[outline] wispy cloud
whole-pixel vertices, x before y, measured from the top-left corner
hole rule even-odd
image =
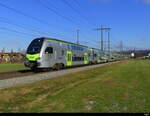
[[[143,0],[144,3],[149,4],[150,4],[150,0]]]
[[[150,4],[150,0],[134,0],[139,3]]]
[[[109,3],[115,1],[113,0],[89,0],[96,3]],[[132,0],[137,2],[140,3],[149,4],[150,6],[150,0]]]

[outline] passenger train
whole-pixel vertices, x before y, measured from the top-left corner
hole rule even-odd
[[[73,43],[56,39],[43,37],[41,38],[34,39],[33,41],[32,41],[27,49],[26,54],[26,59],[24,63],[25,66],[30,68],[33,69],[48,69],[50,68],[59,70],[65,67],[70,67],[75,66],[92,64],[103,63],[111,61],[119,60],[116,55],[116,58],[115,55],[111,54],[109,59],[109,53],[105,52],[103,52],[99,49],[94,48],[90,48],[90,47]]]

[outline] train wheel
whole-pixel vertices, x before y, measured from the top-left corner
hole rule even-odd
[[[60,64],[56,64],[53,66],[53,70],[60,70],[61,69],[61,65]]]
[[[89,64],[90,65],[94,64],[90,61]]]
[[[64,69],[65,68],[64,64],[61,64],[61,69]]]
[[[32,66],[31,71],[36,72],[40,71],[37,69],[39,68],[33,67]]]

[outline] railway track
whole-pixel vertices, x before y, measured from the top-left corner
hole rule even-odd
[[[31,70],[20,70],[18,71],[10,72],[6,72],[0,73],[0,80],[4,80],[8,79],[19,78],[29,76],[43,74],[45,73],[56,72],[56,70],[42,71],[38,71],[34,72]],[[65,70],[72,69],[82,67],[87,67],[85,66],[75,66],[77,67],[72,67],[59,70],[62,71],[60,70]],[[90,66],[94,66],[95,65],[95,66],[100,64],[93,64],[93,65]],[[105,64],[109,64],[107,63],[102,63]],[[89,66],[88,64],[87,66]],[[57,72],[59,72],[58,70]]]
[[[1,73],[0,74],[1,79],[0,82],[0,89],[2,89],[15,86],[21,85],[29,83],[31,83],[42,80],[46,80],[47,79],[59,77],[65,75],[72,73],[78,72],[86,70],[89,70],[95,68],[104,66],[123,62],[125,61],[118,61],[116,62],[106,63],[102,64],[92,65],[81,67],[80,65],[80,67],[65,69],[59,71],[43,72],[39,72],[35,73],[29,70],[19,71],[15,72]]]
[[[26,76],[38,74],[39,73],[35,73],[30,70],[19,70],[21,71],[7,72],[0,73],[0,80],[8,79],[13,78],[24,76]]]
[[[35,72],[31,70],[17,70],[19,71],[9,72],[4,72],[0,73],[0,80],[10,79],[15,78],[19,78],[32,75],[36,75],[45,73],[52,72],[57,71],[55,70],[43,71],[43,72],[41,71],[37,71]],[[73,67],[62,69],[60,70],[65,70],[73,68],[85,67],[83,66],[75,66],[77,67]],[[99,65],[97,64],[92,64],[95,65]]]

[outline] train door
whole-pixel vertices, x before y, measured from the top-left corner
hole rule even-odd
[[[88,64],[89,63],[88,58],[88,53],[84,53],[84,64]]]
[[[92,51],[92,57],[93,55],[92,60],[94,63],[95,59],[94,57],[96,56],[94,55],[95,53],[93,49]]]
[[[45,48],[44,52],[42,54],[42,66],[45,67],[51,67],[52,66],[51,61],[53,57],[53,51],[54,53],[53,47],[48,47],[46,48]]]
[[[105,63],[107,62],[107,55],[104,55]]]
[[[102,62],[101,61],[101,55],[98,55],[98,63]]]
[[[66,56],[66,65],[68,66],[72,66],[72,51],[67,51]]]

